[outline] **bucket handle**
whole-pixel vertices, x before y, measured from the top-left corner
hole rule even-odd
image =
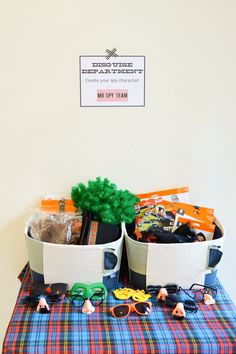
[[[105,259],[106,253],[108,254],[110,253],[114,255],[116,259],[116,263],[115,263],[113,268],[105,269],[105,264],[104,265],[103,276],[107,276],[111,274],[115,271],[116,271],[117,266],[118,262],[118,253],[116,249],[108,248],[107,248],[103,250],[104,258],[104,263],[105,263]]]
[[[104,267],[103,276],[109,276],[113,273],[117,271],[119,268],[120,261],[119,260],[120,251],[119,249],[109,248],[104,248],[103,252],[104,258],[104,263],[105,261],[105,253],[112,253],[116,257],[117,261],[113,268],[111,269],[105,269]],[[121,237],[123,237],[128,234],[127,233],[125,225],[125,222],[121,222]]]
[[[209,255],[208,264],[208,268],[213,269],[217,266],[220,261],[222,257],[223,253],[221,250],[220,252],[221,246],[211,245],[213,246],[209,246]]]

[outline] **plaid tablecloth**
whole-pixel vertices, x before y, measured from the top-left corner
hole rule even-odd
[[[110,315],[109,308],[122,302],[114,298],[111,291],[105,303],[96,308],[96,312],[90,315],[83,314],[72,306],[66,298],[63,302],[52,305],[50,314],[40,314],[28,307],[23,303],[25,296],[29,295],[31,282],[29,270],[26,269],[14,311],[8,327],[3,345],[3,353],[44,353],[48,354],[55,353],[140,353],[174,353],[201,353],[205,354],[210,353],[236,353],[236,309],[232,302],[220,283],[217,284],[218,288],[217,300],[215,305],[207,306],[200,303],[198,313],[188,314],[182,322],[172,318],[171,309],[158,304],[156,299],[151,299],[153,306],[152,314],[145,316],[140,316],[134,312],[124,319],[117,320]],[[119,286],[124,286],[122,281]],[[132,302],[130,299],[125,302]]]

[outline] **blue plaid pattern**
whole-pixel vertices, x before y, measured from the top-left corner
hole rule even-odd
[[[14,311],[8,327],[3,345],[3,353],[30,353],[34,354],[81,353],[102,353],[120,354],[133,353],[141,354],[161,353],[166,354],[187,353],[192,354],[199,353],[208,354],[236,353],[236,308],[220,283],[217,283],[218,293],[215,305],[207,306],[200,303],[198,313],[187,313],[187,317],[181,321],[174,319],[171,314],[172,309],[159,304],[155,298],[151,298],[152,305],[152,313],[147,316],[140,316],[136,313],[131,313],[126,319],[116,319],[112,317],[109,310],[112,306],[125,302],[132,302],[132,300],[121,301],[114,298],[112,292],[109,293],[105,303],[97,307],[95,312],[90,315],[83,314],[71,305],[67,299],[60,303],[53,304],[49,314],[39,314],[32,308],[28,307],[23,303],[25,296],[29,295],[31,281],[28,267],[22,280],[22,284]],[[125,283],[121,282],[118,286],[123,287]]]

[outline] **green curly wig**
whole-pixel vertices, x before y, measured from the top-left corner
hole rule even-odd
[[[84,211],[89,211],[93,214],[93,218],[101,222],[113,224],[118,224],[123,221],[127,223],[131,223],[135,217],[135,213],[134,206],[140,199],[135,195],[131,193],[127,190],[118,190],[116,185],[112,183],[106,178],[102,181],[100,177],[98,177],[94,180],[90,180],[87,187],[82,183],[76,184],[78,185],[72,187],[71,196],[72,199],[76,208],[80,208]]]

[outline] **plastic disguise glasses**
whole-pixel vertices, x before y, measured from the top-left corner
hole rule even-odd
[[[149,302],[138,302],[130,304],[125,304],[117,305],[111,308],[111,314],[116,318],[124,318],[128,316],[131,312],[135,312],[140,315],[143,316],[149,315],[151,311],[151,306],[153,305]]]
[[[107,290],[103,284],[104,283],[97,283],[86,285],[88,284],[80,283],[75,283],[70,292],[68,298],[72,305],[76,307],[82,307],[88,298],[93,306],[97,306],[101,304],[105,299],[107,295]]]
[[[189,289],[184,289],[180,287],[175,284],[168,284],[163,287],[159,285],[158,286],[152,285],[147,286],[147,292],[153,296],[154,296],[158,295],[161,289],[162,288],[166,289],[168,295],[173,294],[179,294],[182,292],[184,293],[193,300],[194,300],[198,302],[204,302],[206,295],[210,295],[213,299],[215,299],[217,294],[217,288],[213,286],[208,286],[196,283],[193,283]]]
[[[207,296],[211,296],[213,300],[215,300],[217,293],[217,288],[216,288],[212,286],[206,286],[201,284],[193,283],[189,290],[193,293],[196,300],[196,301],[201,302],[205,302],[203,303],[207,304]]]
[[[129,288],[120,288],[113,291],[113,292],[116,298],[121,300],[128,299],[129,299],[131,296],[134,301],[142,302],[145,302],[147,299],[151,297],[151,295],[150,294],[146,294],[144,290],[136,290]]]

